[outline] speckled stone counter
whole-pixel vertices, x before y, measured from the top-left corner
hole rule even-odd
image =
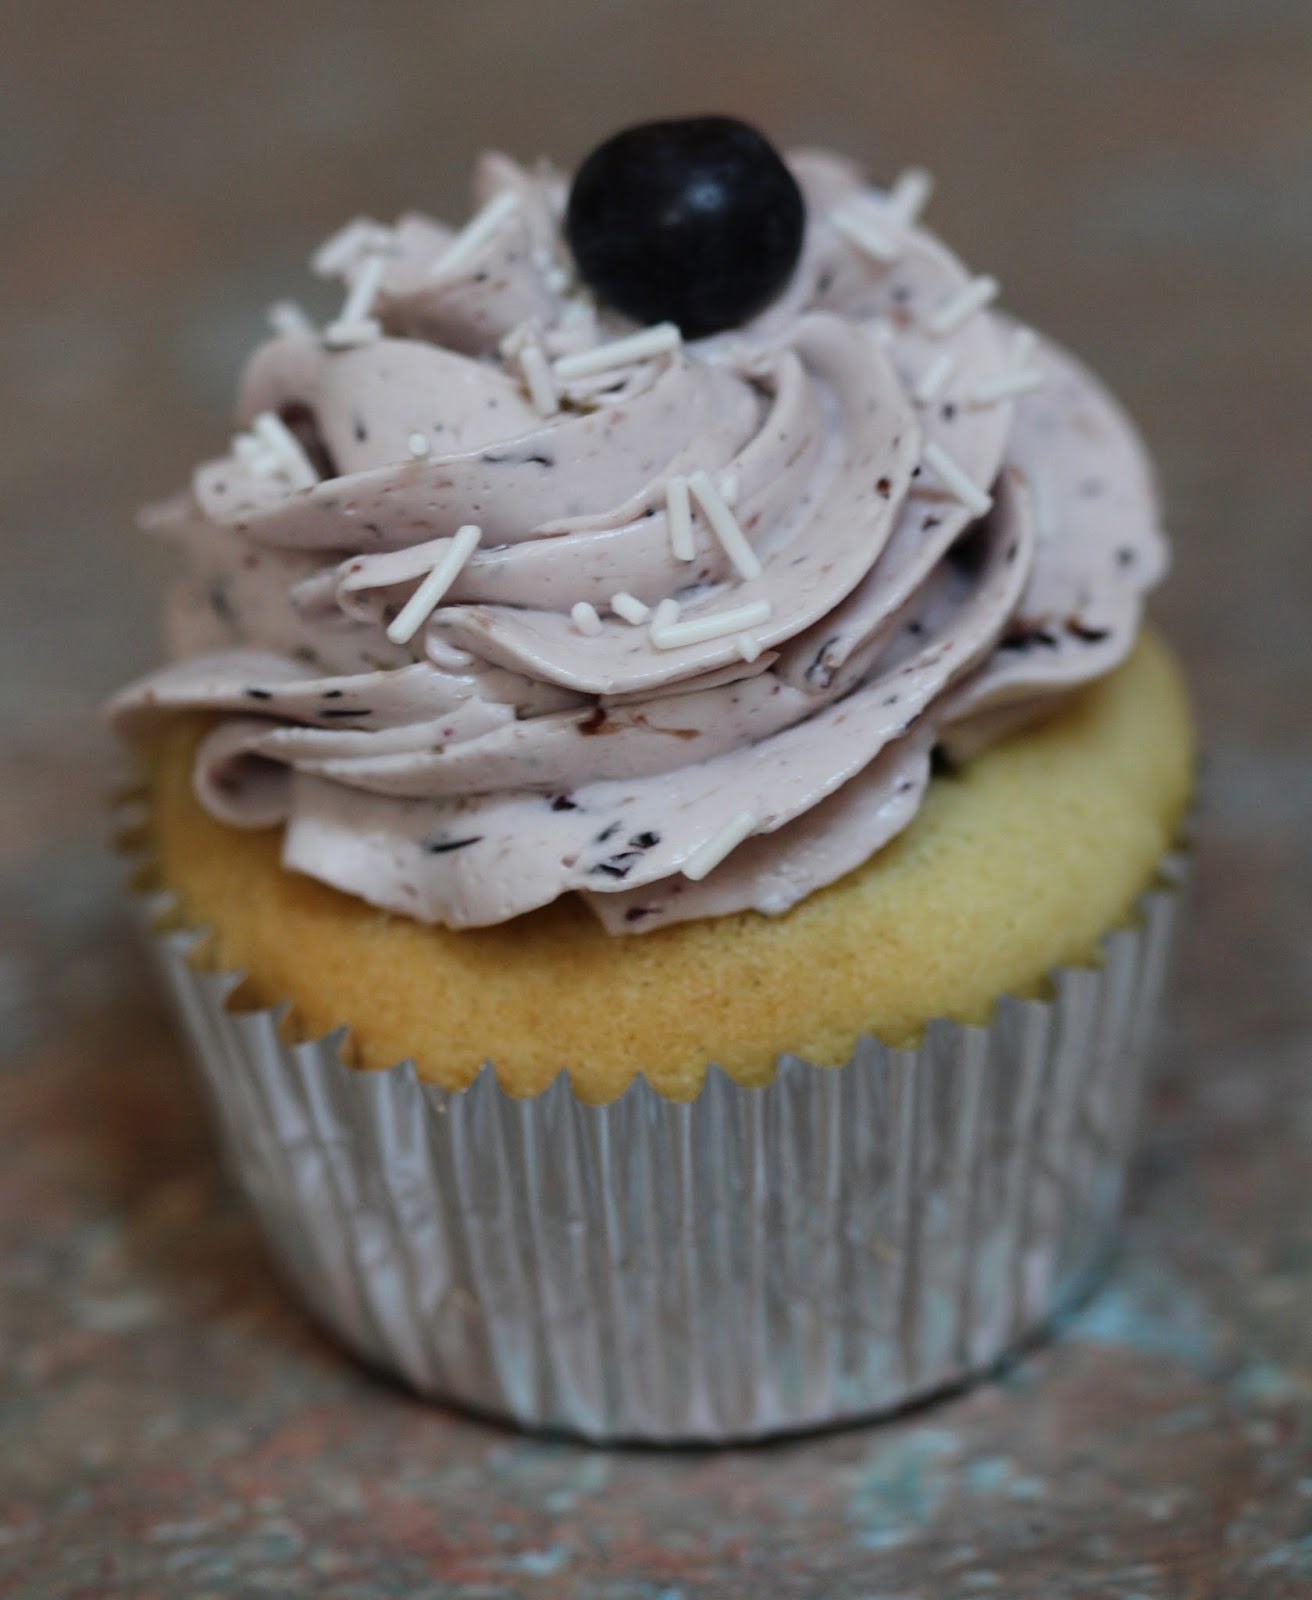
[[[0,1177],[0,1596],[630,1600],[824,1596],[839,1600],[1278,1600],[1312,1593],[1312,328],[1312,14],[1303,0],[991,0],[990,5],[566,0],[532,4],[157,3],[0,3],[0,372]],[[1196,907],[1124,1242],[1100,1293],[997,1381],[887,1425],[744,1452],[611,1454],[533,1440],[424,1407],[361,1371],[310,1325],[274,1277],[248,1219],[217,1173],[197,1094],[124,912],[100,820],[110,756],[94,714],[101,693],[152,659],[157,555],[131,529],[130,511],[221,438],[233,374],[270,298],[299,286],[307,250],[345,215],[420,205],[459,213],[467,155],[488,141],[572,160],[606,129],[641,114],[716,106],[766,122],[782,140],[842,144],[884,173],[921,159],[941,176],[935,214],[971,261],[1001,275],[1011,302],[1094,358],[1143,420],[1162,461],[1179,567],[1157,610],[1189,659],[1210,749]]]

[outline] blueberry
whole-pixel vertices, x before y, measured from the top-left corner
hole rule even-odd
[[[753,128],[731,117],[708,116],[648,123],[619,132],[594,150],[577,172],[569,198],[565,232],[583,278],[602,300],[641,323],[674,321],[688,339],[711,334],[746,321],[778,295],[794,271],[804,241],[805,205],[796,180],[769,142]]]

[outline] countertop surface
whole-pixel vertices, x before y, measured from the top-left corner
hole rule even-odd
[[[612,1600],[827,1596],[837,1600],[1277,1599],[1312,1594],[1312,326],[1312,13],[1304,0],[996,0],[984,5],[615,0],[351,4],[0,3],[0,405],[0,1550],[0,1595]],[[154,658],[158,568],[131,515],[223,438],[232,379],[271,298],[307,291],[304,257],[344,217],[416,206],[461,216],[468,156],[487,142],[572,162],[611,127],[645,114],[716,107],[756,118],[784,141],[840,144],[884,176],[915,159],[939,174],[934,221],[971,262],[1002,277],[1008,302],[1091,357],[1128,401],[1158,451],[1178,562],[1156,612],[1187,660],[1206,728],[1208,756],[1195,900],[1123,1244],[1104,1287],[1043,1346],[994,1381],[890,1423],[746,1452],[608,1453],[534,1440],[424,1406],[367,1375],[307,1320],[275,1277],[245,1211],[217,1173],[199,1096],[126,915],[102,820],[112,758],[95,713],[100,696]]]

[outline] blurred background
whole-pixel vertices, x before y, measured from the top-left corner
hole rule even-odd
[[[0,606],[0,707],[7,836],[49,837],[52,802],[95,790],[105,751],[92,714],[101,693],[153,659],[155,552],[133,529],[135,507],[182,484],[193,462],[225,442],[235,376],[273,298],[290,293],[326,309],[332,295],[305,270],[311,247],[350,215],[419,208],[460,220],[472,154],[489,145],[570,165],[614,127],[645,116],[720,108],[759,122],[782,144],[829,143],[858,157],[881,179],[923,162],[940,178],[932,221],[971,265],[1001,276],[1007,304],[1083,352],[1125,397],[1159,455],[1176,542],[1177,571],[1158,608],[1189,660],[1209,730],[1214,828],[1246,852],[1239,940],[1225,954],[1251,970],[1252,984],[1230,984],[1215,1031],[1303,1018],[1312,954],[1249,904],[1293,913],[1312,891],[1312,851],[1290,826],[1312,803],[1306,727],[1312,690],[1309,438],[1312,434],[1312,14],[1303,0],[990,0],[990,4],[761,0],[481,0],[289,3],[50,0],[5,6],[0,83],[0,370],[0,490],[6,510]]]
[[[931,222],[973,267],[1000,275],[1006,303],[1092,360],[1137,415],[1160,461],[1178,565],[1156,611],[1187,660],[1205,725],[1208,761],[1198,908],[1127,1260],[1120,1344],[1078,1326],[1009,1448],[1043,1451],[1056,1479],[1046,1524],[1022,1536],[977,1493],[969,1542],[1010,1598],[1030,1594],[1027,1563],[1077,1549],[1091,1594],[1305,1594],[1312,1583],[1305,1401],[1312,1395],[1312,1072],[1312,7],[1304,0],[378,0],[0,1],[0,1062],[0,1231],[8,1282],[0,1393],[25,1397],[20,1476],[0,1498],[0,1562],[38,1559],[28,1514],[62,1530],[39,1593],[72,1593],[72,1567],[89,1596],[114,1544],[107,1531],[229,1503],[212,1541],[229,1552],[272,1516],[291,1525],[289,1571],[309,1561],[294,1476],[250,1493],[236,1427],[256,1394],[263,1429],[302,1428],[345,1483],[367,1472],[350,1448],[384,1417],[418,1445],[410,1407],[372,1393],[288,1308],[214,1173],[196,1108],[119,905],[101,822],[109,755],[96,704],[155,657],[157,555],[132,526],[136,506],[173,489],[226,439],[234,378],[276,296],[330,304],[304,264],[313,246],[350,215],[422,209],[459,221],[472,155],[489,144],[571,166],[610,130],[648,116],[719,109],[756,121],[781,144],[833,144],[885,179],[918,162],[939,176]],[[850,1475],[912,1431],[801,1449],[790,1472],[825,1469],[847,1511],[819,1496],[793,1531],[766,1464],[736,1502],[724,1478],[625,1480],[696,1531],[710,1506],[747,1550],[779,1548],[782,1595],[809,1536],[858,1505]],[[1175,1387],[1198,1414],[1151,1467],[1132,1430],[1143,1404]],[[1108,1482],[1062,1478],[1059,1438],[1096,1426]],[[912,1543],[930,1594],[970,1593],[970,1563]],[[720,1594],[707,1544],[700,1577],[669,1555],[670,1595]],[[1116,1481],[1177,1497],[1130,1529]],[[851,1584],[892,1573],[901,1538],[852,1556]],[[481,1501],[451,1480],[441,1492],[466,1508],[471,1542],[496,1543]],[[492,1450],[472,1423],[423,1447],[424,1454]],[[532,1594],[630,1594],[574,1585],[546,1558]],[[1242,1399],[1229,1386],[1246,1361],[1278,1374]],[[1224,1589],[1170,1586],[1221,1562]],[[506,1505],[524,1497],[522,1455],[499,1491]],[[939,1513],[908,1502],[906,1517],[929,1538]],[[232,1593],[267,1592],[239,1560]],[[331,1443],[305,1418],[335,1406]],[[1134,1561],[1159,1572],[1094,1585]],[[529,1543],[556,1537],[520,1507]],[[740,1527],[755,1492],[769,1513]],[[946,1489],[933,1504],[971,1521]],[[1106,1549],[1078,1543],[1101,1520]],[[931,1448],[916,1471],[948,1470]]]

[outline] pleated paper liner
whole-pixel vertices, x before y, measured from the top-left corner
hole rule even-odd
[[[289,1043],[276,1008],[252,1011],[227,1006],[242,975],[204,970],[188,958],[203,935],[195,930],[156,931],[167,895],[141,896],[159,965],[207,1086],[226,1166],[254,1208],[274,1254],[313,1311],[369,1364],[400,1376],[423,1395],[594,1441],[730,1442],[878,1415],[991,1368],[1086,1282],[1115,1224],[1131,1155],[1186,861],[1182,852],[1167,858],[1129,925],[1106,936],[1099,965],[1055,970],[1045,999],[1002,998],[987,1027],[933,1021],[918,1049],[898,1051],[866,1037],[839,1069],[785,1055],[770,1086],[744,1089],[712,1065],[695,1101],[671,1103],[639,1077],[618,1101],[600,1108],[577,1101],[565,1076],[529,1101],[506,1096],[489,1065],[460,1093],[419,1083],[410,1063],[371,1073],[342,1064],[345,1027],[328,1037]]]

